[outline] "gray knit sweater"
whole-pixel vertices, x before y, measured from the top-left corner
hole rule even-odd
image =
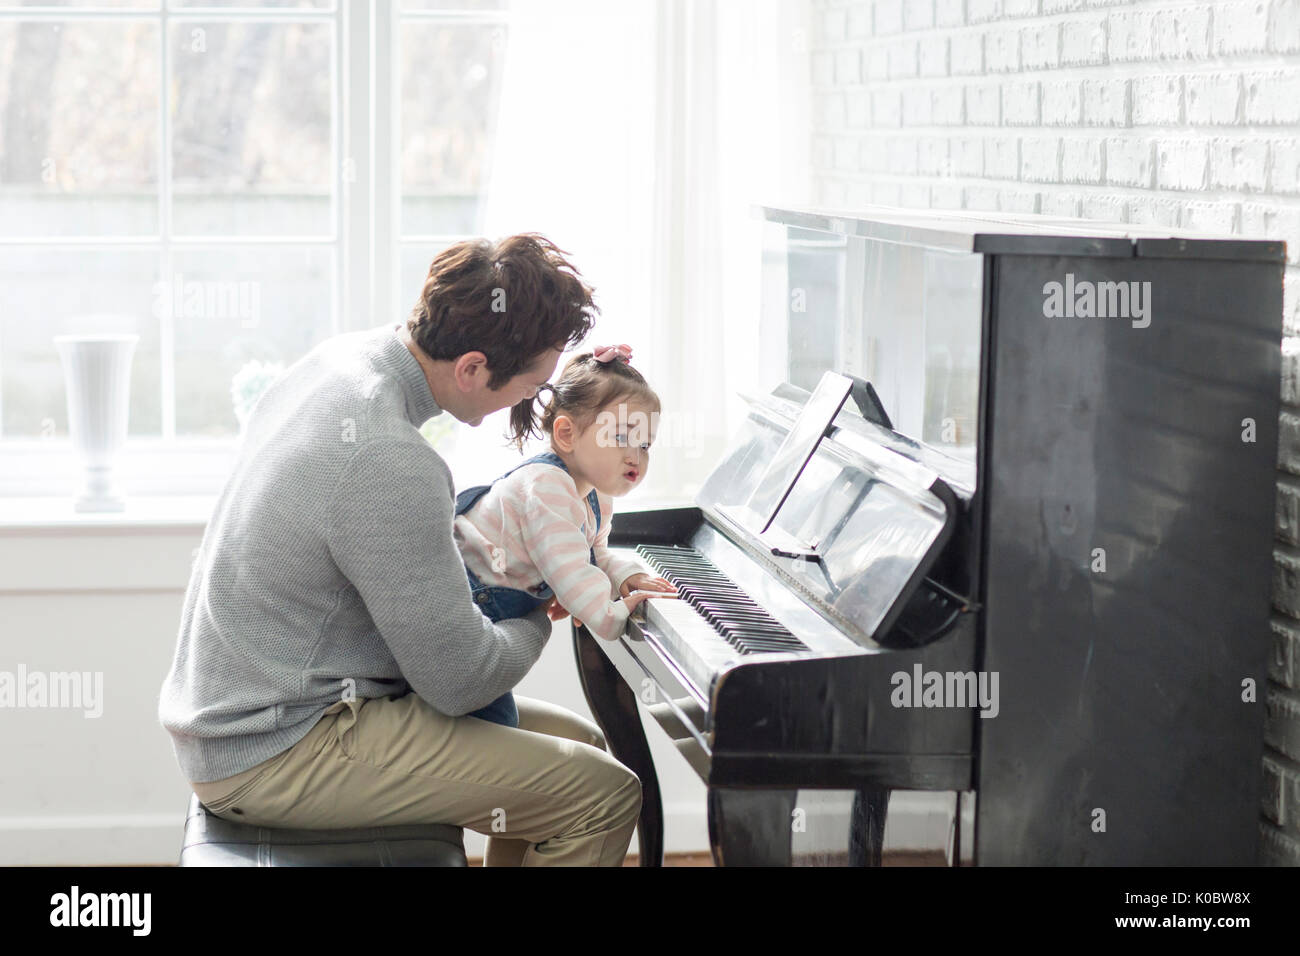
[[[312,350],[269,387],[249,417],[235,466],[215,506],[190,577],[173,663],[161,689],[158,718],[171,735],[180,769],[191,782],[209,782],[235,775],[282,752],[305,736],[326,708],[347,696],[370,698],[414,692],[441,713],[457,717],[483,707],[517,684],[538,659],[550,634],[550,622],[542,608],[521,619],[492,623],[472,602],[463,563],[453,541],[454,489],[449,467],[417,431],[426,420],[441,412],[415,359],[391,327],[335,337]]]

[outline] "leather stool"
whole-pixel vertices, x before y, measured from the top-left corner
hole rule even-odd
[[[179,866],[398,866],[467,867],[463,827],[445,824],[429,824],[328,830],[282,829],[236,823],[214,816],[192,793],[187,815]]]

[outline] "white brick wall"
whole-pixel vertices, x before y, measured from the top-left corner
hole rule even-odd
[[[812,53],[815,194],[822,205],[844,207],[872,203],[925,207],[1027,211],[1287,240],[1288,252],[1284,298],[1284,374],[1273,621],[1274,656],[1270,666],[1263,831],[1266,859],[1300,865],[1300,0],[1228,0],[1224,2],[1071,0],[814,0]]]

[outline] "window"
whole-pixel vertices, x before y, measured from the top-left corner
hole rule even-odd
[[[70,491],[75,475],[51,463],[68,454],[64,381],[52,338],[61,333],[132,332],[140,336],[133,363],[126,473],[135,491],[215,491],[239,430],[239,413],[269,377],[330,335],[406,316],[434,254],[459,238],[480,234],[507,22],[504,0],[402,0],[401,4],[361,0],[142,0],[19,3],[0,0],[0,449],[7,493]]]
[[[78,478],[67,438],[63,376],[52,338],[66,332],[132,331],[140,336],[133,368],[129,444],[117,467],[127,494],[208,494],[220,489],[238,436],[239,410],[269,376],[330,335],[404,319],[437,252],[465,236],[540,230],[565,250],[596,291],[601,316],[592,343],[627,342],[665,405],[655,459],[640,493],[669,498],[693,494],[745,410],[738,393],[768,390],[756,336],[761,240],[753,204],[799,205],[808,187],[808,5],[795,0],[695,4],[684,0],[368,0],[0,0],[0,494],[71,495]],[[494,478],[517,456],[503,441],[504,412],[471,429],[442,415],[426,430],[463,484]]]

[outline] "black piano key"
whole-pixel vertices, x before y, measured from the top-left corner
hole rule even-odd
[[[740,642],[735,646],[744,653],[775,653],[796,651],[802,649],[802,645],[774,645],[763,643]]]
[[[721,612],[730,612],[738,614],[757,614],[770,618],[761,607],[748,601],[742,601],[714,595],[702,595],[702,603]]]
[[[776,642],[797,641],[798,639],[788,632],[783,633],[778,630],[765,630],[743,627],[731,627],[727,629],[734,638],[759,641],[764,640]]]
[[[762,630],[749,627],[723,623],[719,626],[718,630],[725,635],[740,638],[761,638],[782,639],[786,636],[775,630]]]
[[[784,629],[770,620],[754,616],[742,616],[721,614],[711,609],[703,612],[706,616],[715,619],[718,623],[737,628],[747,628],[778,633],[785,633]]]
[[[760,617],[766,620],[771,620],[770,616],[756,605],[737,602],[730,602],[707,597],[700,601],[704,606],[719,613],[746,616]]]
[[[724,629],[730,632],[782,636],[792,636],[788,630],[776,623],[770,623],[758,621],[750,621],[719,618],[716,626],[721,630]]]

